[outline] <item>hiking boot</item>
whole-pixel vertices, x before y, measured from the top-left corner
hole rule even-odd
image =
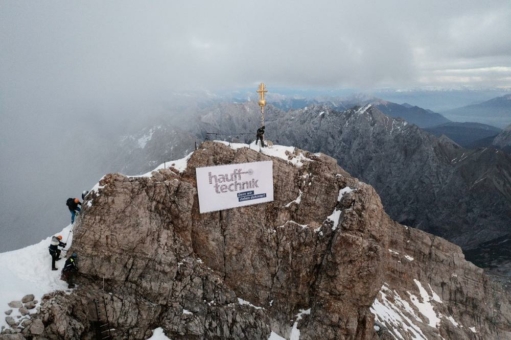
[[[70,284],[69,283],[68,288],[75,288],[76,287],[75,284]]]
[[[56,268],[52,268],[53,271],[55,271],[59,269],[55,267]]]

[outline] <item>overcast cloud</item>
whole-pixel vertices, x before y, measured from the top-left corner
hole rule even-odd
[[[482,1],[478,0],[378,1],[350,0],[206,1],[40,1],[4,0],[0,4],[0,251],[34,243],[63,227],[70,219],[64,203],[67,198],[79,196],[82,190],[90,188],[107,170],[101,154],[112,141],[110,130],[143,118],[155,112],[162,100],[170,103],[169,93],[194,90],[227,91],[256,86],[262,80],[270,88],[351,88],[368,91],[380,87],[401,88],[427,86],[465,86],[511,87],[511,5],[509,0]]]
[[[324,1],[192,1],[173,1],[57,1],[47,2],[25,1],[4,1],[0,3],[0,63],[2,92],[8,96],[12,92],[30,92],[41,97],[52,96],[90,98],[137,96],[158,96],[176,89],[210,89],[249,86],[261,80],[271,84],[297,87],[330,86],[359,87],[436,85],[447,86],[461,84],[496,86],[510,85],[511,76],[511,6],[508,0],[484,2],[480,1]]]

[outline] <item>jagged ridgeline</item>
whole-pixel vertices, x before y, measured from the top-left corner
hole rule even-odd
[[[128,177],[118,174],[107,174],[86,198],[82,215],[75,226],[72,250],[80,255],[80,275],[77,280],[78,288],[69,294],[58,292],[45,296],[38,316],[44,322],[44,332],[39,336],[49,339],[96,339],[96,329],[104,325],[114,339],[146,339],[160,326],[170,339],[401,339],[511,339],[509,296],[487,278],[480,269],[465,260],[460,248],[440,238],[396,223],[384,211],[379,197],[371,186],[358,181],[338,166],[336,159],[288,147],[275,146],[259,151],[242,144],[231,145],[219,142],[205,142],[185,160],[167,163],[167,167],[139,177]],[[195,168],[270,160],[273,164],[274,201],[266,203],[202,214],[199,210]],[[26,338],[34,338],[28,329],[20,333]]]

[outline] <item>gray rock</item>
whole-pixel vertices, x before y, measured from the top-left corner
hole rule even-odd
[[[32,324],[32,320],[30,319],[25,319],[21,321],[20,326],[25,327],[30,326],[28,325]]]
[[[1,334],[0,336],[0,340],[25,340],[25,338],[22,334],[18,333],[16,334]]]
[[[34,319],[30,327],[30,330],[31,334],[36,335],[41,335],[44,331],[44,326],[43,322],[39,319]]]
[[[12,327],[16,327],[17,325],[17,323],[13,317],[9,316],[8,315],[5,319],[6,323],[10,326]]]
[[[28,315],[29,313],[28,309],[24,307],[20,307],[22,308],[19,308],[19,312],[23,315]]]
[[[22,302],[20,301],[12,301],[8,303],[9,307],[15,308],[19,308],[23,306]]]
[[[28,294],[23,297],[21,301],[24,303],[26,303],[34,300],[34,298],[35,298],[33,294]]]
[[[12,309],[10,309],[6,311],[5,312],[6,315],[12,315],[10,314],[14,311]]]
[[[36,303],[35,305],[34,301],[31,301],[25,304],[24,305],[25,308],[28,309],[34,309],[36,307]]]

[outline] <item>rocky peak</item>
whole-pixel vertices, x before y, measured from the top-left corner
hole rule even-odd
[[[510,124],[499,134],[497,135],[493,141],[493,145],[508,151],[511,150],[511,124]],[[511,95],[508,96],[511,97]]]
[[[70,294],[56,292],[44,297],[37,319],[44,323],[44,330],[36,336],[64,339],[92,338],[97,325],[107,325],[114,338],[146,339],[159,326],[170,339],[268,339],[271,333],[287,339],[491,339],[509,339],[509,298],[476,267],[465,261],[459,248],[437,237],[397,224],[386,214],[374,189],[352,177],[340,167],[333,158],[288,147],[276,146],[258,151],[247,145],[205,142],[185,160],[171,162],[145,176],[129,177],[118,174],[107,174],[87,197],[82,214],[75,227],[72,251],[79,254],[78,288]],[[273,162],[274,202],[203,214],[199,213],[195,169],[199,167],[268,160]],[[27,328],[20,333],[27,338],[35,337]],[[352,113],[371,114],[361,108]],[[95,312],[98,304],[102,313]]]

